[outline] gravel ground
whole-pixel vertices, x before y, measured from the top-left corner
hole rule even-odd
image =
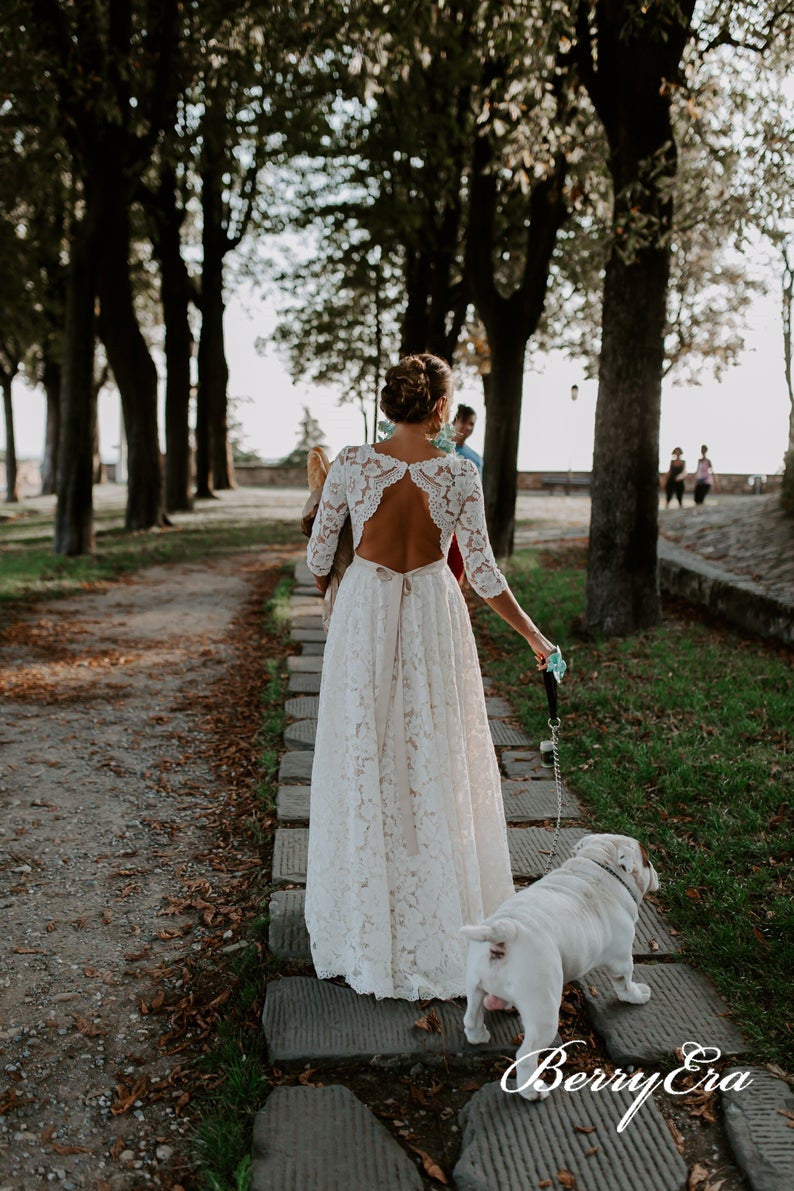
[[[3,912],[0,986],[0,1191],[28,1191],[47,1186],[115,1191],[151,1186],[176,1187],[190,1110],[179,1077],[185,1056],[157,1045],[170,1024],[157,1012],[165,996],[179,996],[179,960],[200,949],[220,877],[208,860],[207,805],[219,795],[201,742],[202,720],[194,692],[206,692],[232,663],[229,629],[263,567],[263,557],[239,556],[211,563],[151,568],[107,590],[38,606],[29,619],[11,628],[0,650],[0,694],[3,700],[0,783],[0,907]]]

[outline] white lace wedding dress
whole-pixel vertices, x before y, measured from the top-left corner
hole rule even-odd
[[[356,555],[338,590],[325,649],[312,780],[305,914],[317,976],[343,976],[357,992],[406,999],[463,996],[466,947],[459,926],[479,922],[514,892],[498,769],[488,725],[480,670],[466,603],[445,559],[453,532],[457,535],[470,584],[479,595],[492,598],[507,588],[488,543],[480,478],[475,465],[456,454],[409,464],[364,446],[343,449],[329,471],[307,553],[309,569],[318,576],[329,573],[342,522],[351,515],[354,547],[359,545],[365,523],[376,513],[385,490],[407,475],[427,496],[427,512],[439,531],[441,560],[402,575]]]

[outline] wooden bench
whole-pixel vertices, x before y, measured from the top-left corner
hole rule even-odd
[[[585,488],[589,489],[591,482],[590,476],[572,475],[569,477],[563,473],[559,475],[544,475],[541,479],[541,483],[543,488],[553,489],[561,487],[567,490],[570,488]]]

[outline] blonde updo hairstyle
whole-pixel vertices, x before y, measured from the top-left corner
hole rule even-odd
[[[441,358],[427,353],[406,356],[386,372],[385,383],[380,395],[380,407],[386,417],[393,422],[419,423],[432,418],[441,399],[447,406],[451,400],[454,386],[451,367]],[[437,430],[440,430],[443,419],[439,416]]]

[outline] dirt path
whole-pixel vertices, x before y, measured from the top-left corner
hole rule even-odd
[[[216,848],[217,810],[225,794],[207,748],[209,694],[220,683],[232,684],[241,641],[234,625],[269,576],[272,584],[281,555],[248,555],[211,563],[151,568],[107,590],[37,607],[29,619],[13,627],[0,647],[0,904],[3,925],[0,952],[0,1191],[27,1191],[46,1186],[114,1191],[150,1186],[175,1187],[182,1180],[190,1106],[183,1076],[191,1055],[191,1029],[183,1030],[186,1048],[157,1046],[174,1022],[161,1012],[180,992],[179,968],[209,944],[233,947],[240,914],[234,903],[235,882],[244,875],[220,864]]]

